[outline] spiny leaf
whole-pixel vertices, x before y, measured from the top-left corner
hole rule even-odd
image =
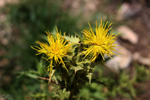
[[[74,66],[70,68],[76,71],[74,72],[76,72],[83,69],[83,67],[78,66]]]
[[[68,36],[63,37],[67,40],[68,40],[73,43],[79,43],[80,39],[75,36],[71,35],[70,37]]]

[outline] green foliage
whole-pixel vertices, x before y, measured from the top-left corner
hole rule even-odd
[[[93,82],[92,83],[89,87],[89,83],[88,86],[87,84],[85,88],[84,86],[84,88],[80,90],[79,98],[77,99],[82,100],[107,100],[106,95],[103,90],[103,86],[97,83]]]
[[[11,6],[10,13],[10,20],[18,27],[23,28],[24,31],[25,29],[30,31],[30,35],[29,33],[28,35],[34,38],[41,35],[36,35],[42,33],[43,33],[44,30],[53,30],[53,28],[57,25],[59,29],[63,32],[70,33],[72,34],[72,30],[76,30],[77,29],[76,25],[77,21],[77,18],[72,18],[65,12],[63,12],[60,6],[60,5],[62,1],[60,0],[53,1],[45,0],[38,0],[38,3],[37,0],[24,0],[23,2],[18,5]],[[65,22],[65,27],[64,25]]]
[[[23,0],[18,3],[19,4],[7,5],[6,9],[4,9],[8,14],[8,18],[11,24],[12,30],[12,38],[11,38],[9,46],[3,46],[3,48],[7,51],[7,55],[3,56],[6,58],[10,60],[9,65],[5,67],[4,71],[6,71],[5,74],[11,76],[11,81],[8,85],[3,82],[0,84],[3,88],[0,88],[0,92],[5,93],[3,92],[9,93],[13,95],[15,100],[24,100],[31,92],[33,95],[28,97],[32,97],[32,99],[38,98],[38,97],[47,87],[43,89],[39,88],[41,84],[47,84],[47,81],[42,82],[37,79],[38,76],[43,77],[47,75],[45,68],[48,64],[48,63],[41,60],[39,62],[40,57],[39,56],[37,61],[36,57],[37,58],[30,47],[32,45],[33,45],[36,40],[41,40],[43,35],[44,31],[47,30],[53,31],[56,25],[63,32],[67,32],[67,34],[73,34],[71,30],[77,30],[78,32],[77,23],[78,19],[77,18],[73,18],[68,15],[67,12],[62,11],[61,6],[61,0],[52,1],[48,0]],[[44,94],[47,99],[48,95],[49,94]],[[66,23],[64,27],[64,24],[61,23]]]
[[[145,80],[150,79],[150,68],[148,67],[146,67],[142,65],[142,66],[137,64],[133,64],[136,66],[136,75],[137,79],[139,82],[142,81],[147,81]],[[144,77],[143,78],[143,76],[144,76]]]
[[[138,92],[142,90],[141,88],[136,88],[135,85],[136,85],[140,82],[143,82],[147,80],[150,80],[150,70],[148,69],[144,66],[140,66],[136,64],[134,64],[134,73],[130,74],[129,72],[125,70],[120,72],[119,74],[114,74],[116,73],[111,72],[111,70],[107,70],[100,66],[100,65],[94,68],[94,76],[92,77],[98,78],[99,81],[95,83],[93,81],[90,86],[88,85],[82,89],[81,90],[79,94],[80,99],[83,100],[110,100],[108,99],[113,98],[115,99],[117,97],[123,98],[127,98],[128,100],[132,100],[136,98],[137,95],[138,97]],[[99,96],[97,97],[96,98],[95,93],[99,93]],[[86,97],[85,95],[86,93]],[[97,99],[98,98],[100,99]]]
[[[117,83],[119,84],[115,84],[114,82],[114,87],[113,85],[112,90],[108,95],[115,97],[116,95],[120,95],[128,98],[131,98],[136,96],[135,93],[134,85],[132,85],[136,82],[135,77],[132,79],[129,78],[129,74],[128,76],[127,73],[122,72],[120,76],[118,78]]]
[[[53,98],[54,96],[55,100],[64,100],[68,98],[69,98],[70,92],[66,91],[66,89],[60,90],[62,89],[59,90],[55,92],[54,93]]]

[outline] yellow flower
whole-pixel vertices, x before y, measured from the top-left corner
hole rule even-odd
[[[38,53],[35,55],[44,54],[48,57],[46,59],[51,62],[50,63],[49,67],[51,68],[48,68],[48,71],[50,71],[50,75],[49,75],[51,79],[52,66],[54,60],[57,64],[58,62],[63,64],[64,68],[68,71],[63,60],[64,57],[66,57],[68,51],[69,52],[71,49],[72,44],[69,44],[64,38],[58,31],[57,29],[57,34],[56,32],[55,37],[50,34],[50,32],[45,32],[47,33],[48,45],[47,43],[43,43],[38,41],[35,43],[39,44],[39,48],[38,46],[31,47],[33,46],[30,47],[38,52]]]
[[[105,60],[104,58],[104,54],[105,54],[110,57],[112,56],[110,55],[116,55],[112,52],[115,51],[114,47],[116,47],[115,41],[117,37],[118,34],[116,34],[116,35],[111,32],[112,33],[108,33],[111,29],[111,23],[110,25],[106,25],[109,23],[107,21],[104,26],[102,23],[102,21],[101,19],[101,23],[98,27],[97,25],[97,21],[96,24],[96,26],[95,31],[93,31],[89,23],[90,30],[86,30],[86,29],[82,32],[85,38],[83,41],[83,44],[88,45],[89,45],[89,47],[84,49],[86,50],[82,53],[85,54],[85,57],[89,55],[92,55],[91,60],[92,62],[96,60],[95,59],[99,56],[97,55],[101,55],[103,59],[104,60]]]

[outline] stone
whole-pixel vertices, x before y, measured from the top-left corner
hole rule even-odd
[[[136,33],[128,27],[124,25],[121,26],[116,29],[116,30],[121,33],[120,37],[125,40],[127,40],[133,44],[137,44],[138,42],[138,37],[137,33]]]
[[[149,67],[150,63],[150,57],[142,57],[139,52],[135,52],[133,55],[133,60],[138,62],[144,65],[148,65]]]
[[[136,15],[141,12],[142,8],[143,7],[139,4],[135,4],[123,3],[117,13],[116,20],[120,21],[123,20],[130,18]]]
[[[14,4],[18,3],[19,0],[0,0],[0,7],[3,7],[8,4]]]
[[[132,60],[132,55],[130,51],[129,51],[125,48],[120,45],[119,44],[118,42],[117,44],[116,48],[117,46],[116,51],[120,52],[117,54],[118,55],[109,60],[105,63],[106,66],[111,69],[115,72],[119,72],[119,69],[123,69],[127,68],[130,64]]]

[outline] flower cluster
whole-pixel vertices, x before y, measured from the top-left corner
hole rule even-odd
[[[67,68],[65,63],[68,62],[63,58],[67,58],[68,52],[70,52],[72,51],[72,47],[76,44],[83,44],[81,45],[85,47],[84,48],[80,53],[85,56],[83,57],[85,58],[90,55],[91,55],[89,59],[90,59],[91,63],[92,61],[93,63],[100,54],[104,61],[104,54],[105,54],[110,57],[112,56],[110,55],[115,55],[114,52],[115,51],[114,47],[116,47],[115,41],[117,37],[118,34],[116,34],[116,35],[111,32],[111,24],[107,24],[109,23],[107,21],[104,25],[102,21],[101,20],[101,24],[97,26],[97,22],[96,21],[96,26],[95,30],[93,30],[89,23],[89,27],[91,27],[82,31],[83,35],[83,36],[82,40],[80,37],[80,43],[78,40],[78,43],[70,43],[73,41],[71,36],[71,41],[68,41],[65,37],[65,35],[62,36],[60,32],[59,33],[57,29],[57,33],[53,35],[49,32],[46,32],[47,34],[48,43],[44,43],[37,41],[36,43],[40,46],[37,46],[31,47],[38,52],[37,55],[41,54],[45,54],[46,56],[46,60],[50,62],[50,64],[48,68],[48,71],[50,71],[49,77],[51,78],[51,74],[53,69],[53,67],[57,67],[53,65],[55,61],[55,63],[62,64],[64,68],[68,71],[68,68]],[[74,39],[77,40],[77,38]]]

